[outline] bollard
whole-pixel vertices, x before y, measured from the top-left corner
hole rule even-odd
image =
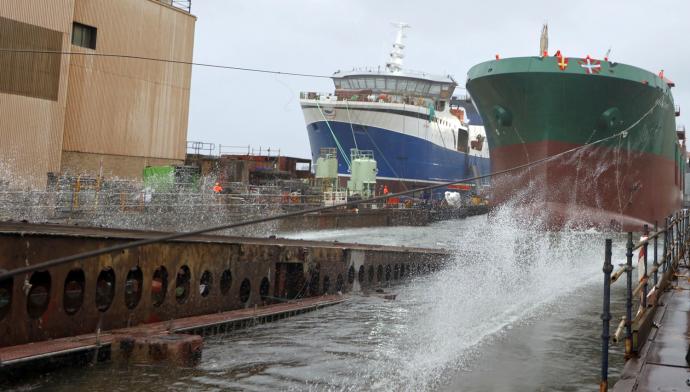
[[[626,325],[625,348],[625,358],[628,359],[632,356],[632,315],[632,265],[633,247],[632,232],[628,232],[628,239],[626,247],[626,279]]]
[[[659,267],[657,254],[658,242],[658,223],[659,222],[655,221],[654,230],[655,234],[654,241],[654,259],[653,263],[654,275],[654,286],[657,287],[658,285],[658,267]]]
[[[642,299],[641,301],[642,305],[642,309],[647,309],[647,296],[648,290],[647,273],[648,275],[647,267],[647,263],[648,259],[647,255],[648,249],[648,241],[643,246],[643,250],[644,254],[643,259],[643,269],[642,273],[643,273],[642,277],[643,281]],[[649,229],[647,224],[644,224],[643,230],[644,236],[649,236]],[[638,275],[641,273],[638,271]]]
[[[608,390],[608,357],[610,321],[611,317],[610,310],[610,293],[611,275],[613,268],[611,261],[612,251],[612,239],[606,239],[605,244],[605,259],[603,268],[604,276],[603,314],[601,314],[602,326],[602,333],[601,337],[602,341],[602,356],[601,371],[600,392],[604,392]]]

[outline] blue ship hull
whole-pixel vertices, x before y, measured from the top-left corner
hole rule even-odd
[[[408,182],[444,182],[471,177],[475,174],[490,174],[490,158],[484,158],[441,147],[423,139],[380,128],[334,121],[320,121],[307,125],[313,161],[318,158],[321,148],[336,148],[338,152],[338,171],[340,175],[349,175],[348,161],[351,147],[366,150],[372,150],[378,166],[378,176]],[[340,144],[340,149],[335,140]]]

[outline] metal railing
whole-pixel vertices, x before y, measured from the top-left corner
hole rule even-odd
[[[253,147],[250,145],[240,146],[218,145],[218,156],[229,155],[239,155],[256,156],[281,157],[281,150],[277,148],[259,146],[258,148]]]
[[[612,254],[612,239],[605,239],[605,246],[603,310],[601,317],[602,321],[602,357],[600,391],[608,391],[608,365],[609,343],[619,343],[622,337],[625,343],[625,360],[632,358],[640,352],[650,328],[659,297],[672,280],[681,259],[685,260],[690,234],[690,211],[682,210],[665,219],[663,228],[659,229],[655,223],[654,232],[650,233],[647,224],[643,228],[643,236],[638,243],[634,245],[632,232],[627,233],[626,256],[626,263],[614,271],[611,260]],[[626,278],[626,293],[625,314],[621,318],[613,335],[610,337],[610,322],[611,284],[616,283],[623,274]],[[638,249],[638,283],[633,287],[633,254]],[[648,261],[650,243],[653,247],[653,261],[650,269]],[[658,257],[659,239],[663,235],[663,248],[660,261]],[[633,302],[639,302],[638,310],[633,318]],[[650,278],[654,282],[650,291],[649,286]]]
[[[216,147],[214,143],[209,143],[198,141],[187,141],[187,154],[201,155],[206,156],[213,156],[215,153]]]
[[[434,100],[421,96],[390,94],[386,93],[376,94],[347,94],[342,92],[338,93],[316,92],[300,92],[300,99],[318,101],[323,103],[348,102],[358,102],[402,104],[416,106],[426,108],[430,105],[434,105]]]

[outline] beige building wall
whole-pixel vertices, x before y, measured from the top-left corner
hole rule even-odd
[[[0,52],[0,136],[0,182],[5,182],[16,188],[42,188],[47,184],[47,172],[59,172],[67,96],[69,57],[45,54],[41,55]],[[74,0],[1,0],[0,5],[0,47],[44,49],[70,49],[72,18]]]
[[[191,74],[191,66],[153,61],[73,55],[69,68],[69,80],[63,145],[63,170],[79,168],[73,162],[84,162],[83,168],[98,166],[103,159],[105,172],[122,177],[131,176],[135,171],[140,178],[146,159],[131,159],[128,164],[121,166],[113,156],[151,158],[158,158],[164,161],[183,161],[185,156]],[[187,13],[152,0],[75,0],[74,21],[97,28],[96,52],[177,60],[191,62],[196,18]],[[70,45],[70,51],[89,52],[86,48]],[[140,163],[141,167],[133,170],[134,161]],[[80,158],[75,158],[75,153],[86,153]],[[97,161],[87,163],[90,158]]]
[[[156,166],[179,165],[185,164],[183,160],[116,155],[84,153],[77,152],[63,151],[61,163],[63,173],[72,176],[87,175],[91,176],[96,175],[101,175],[105,178],[115,178],[133,179],[142,177],[143,168],[147,166]]]

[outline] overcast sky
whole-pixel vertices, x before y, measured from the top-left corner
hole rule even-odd
[[[686,124],[690,107],[690,1],[580,0],[575,2],[549,1],[482,1],[340,0],[192,0],[192,13],[197,16],[194,56],[196,62],[260,68],[292,72],[331,75],[335,70],[384,65],[396,33],[390,22],[401,21],[409,23],[413,28],[407,31],[405,68],[454,76],[460,85],[464,85],[467,70],[473,65],[493,58],[496,53],[504,57],[538,55],[541,24],[547,20],[549,27],[549,47],[551,54],[558,48],[568,57],[603,57],[610,46],[612,60],[638,66],[654,72],[664,69],[667,77],[675,81],[674,97],[682,112],[677,124]],[[193,71],[189,131],[188,139],[227,145],[247,145],[280,148],[283,155],[310,157],[308,139],[298,99],[299,91],[333,91],[332,80],[271,75],[196,67]]]

